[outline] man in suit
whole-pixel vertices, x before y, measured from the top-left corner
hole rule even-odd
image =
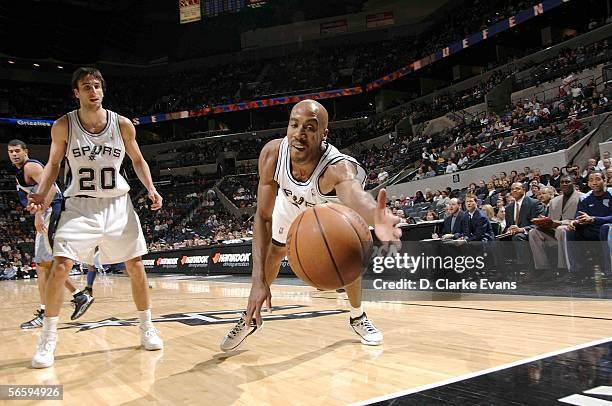
[[[450,214],[444,219],[443,232],[441,239],[444,240],[458,239],[469,235],[469,219],[466,213],[461,210],[459,199],[453,198],[449,200],[447,213]],[[431,238],[438,238],[438,234],[433,234]]]
[[[553,221],[549,225],[539,226],[530,230],[528,238],[531,249],[533,255],[535,268],[539,270],[552,270],[546,252],[546,247],[558,247],[557,262],[557,268],[567,268],[566,261],[565,245],[567,226],[574,219],[578,203],[583,194],[575,190],[573,177],[568,175],[563,175],[560,180],[561,195],[553,198],[548,207],[548,213],[547,217]]]
[[[469,241],[494,241],[494,235],[490,220],[477,208],[476,200],[476,196],[472,194],[467,194],[465,197],[465,205],[467,210],[467,214],[469,218],[469,233],[465,240]]]
[[[528,240],[528,233],[534,227],[531,222],[531,219],[539,217],[544,214],[544,207],[540,202],[525,195],[526,190],[523,184],[519,182],[516,182],[511,185],[511,194],[514,198],[514,202],[506,206],[506,229],[503,231],[512,235],[511,239],[514,241],[524,241]]]

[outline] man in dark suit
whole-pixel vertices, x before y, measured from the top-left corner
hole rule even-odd
[[[511,185],[511,194],[514,198],[514,202],[506,206],[506,228],[503,232],[512,234],[512,241],[527,241],[529,232],[534,226],[531,222],[532,219],[544,214],[545,208],[539,201],[525,195],[526,190],[522,183],[516,182]]]
[[[450,214],[445,218],[443,228],[443,235],[440,237],[444,240],[458,239],[469,235],[469,218],[466,213],[461,210],[461,206],[459,201],[456,197],[449,200],[447,213]],[[438,238],[438,234],[435,234],[431,237]]]
[[[468,241],[490,241],[494,240],[494,233],[490,222],[486,215],[483,214],[477,207],[476,196],[472,194],[467,194],[465,197],[465,204],[467,211],[466,213],[469,218],[469,233],[466,239]]]

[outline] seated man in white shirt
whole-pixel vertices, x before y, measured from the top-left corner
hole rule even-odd
[[[445,173],[448,174],[453,173],[458,171],[458,168],[456,164],[450,159],[448,159]]]

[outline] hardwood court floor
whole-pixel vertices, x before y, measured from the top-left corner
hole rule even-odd
[[[385,344],[379,347],[362,346],[348,326],[348,314],[336,312],[347,308],[346,295],[333,292],[319,292],[306,286],[276,285],[272,288],[274,306],[290,306],[275,311],[260,333],[248,338],[244,346],[234,353],[221,353],[218,343],[237,317],[235,310],[244,308],[249,291],[247,283],[230,283],[221,279],[190,279],[179,276],[151,279],[154,318],[165,342],[164,351],[148,352],[140,349],[137,329],[130,321],[135,315],[128,279],[121,276],[99,276],[94,289],[96,301],[76,326],[68,324],[71,311],[67,299],[61,315],[60,333],[55,366],[44,370],[30,369],[30,361],[40,329],[20,331],[19,324],[29,318],[38,303],[35,281],[0,281],[0,295],[3,299],[0,314],[0,384],[63,384],[65,404],[196,404],[200,405],[259,404],[345,404],[440,381],[612,336],[612,302],[603,300],[477,301],[444,302],[416,301],[365,304],[368,315],[385,334]],[[75,278],[80,287],[84,278]]]

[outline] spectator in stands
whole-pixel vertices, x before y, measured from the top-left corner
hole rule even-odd
[[[610,166],[610,151],[605,151],[601,154],[601,159],[597,163],[596,170],[601,171],[605,172]],[[608,162],[608,166],[606,167],[604,166],[604,162],[607,158]]]
[[[486,182],[484,180],[480,180],[475,194],[479,196],[486,196],[488,192],[488,185],[484,183]]]
[[[588,182],[591,192],[578,202],[576,217],[568,226],[567,241],[608,241],[609,226],[612,222],[612,194],[605,189],[604,175],[599,171],[592,171],[588,176]],[[570,270],[576,275],[587,271],[583,265],[581,258],[582,256],[581,247],[575,244],[567,243]],[[609,262],[610,258],[609,252],[605,252],[604,255],[608,266],[604,271],[610,272]]]
[[[489,204],[494,207],[497,206],[498,194],[498,192],[495,187],[493,181],[489,181],[486,186],[487,188],[486,192],[482,195],[478,195],[483,197],[483,203],[485,204]]]
[[[425,173],[425,178],[431,177],[435,177],[436,176],[436,172],[431,164],[426,167],[428,168],[426,174]]]
[[[506,207],[506,229],[503,231],[512,235],[512,240],[517,241],[526,241],[530,230],[534,227],[531,222],[531,219],[536,218],[544,213],[544,209],[540,202],[525,195],[525,189],[523,183],[514,183],[511,187],[511,194],[515,201]]]
[[[422,191],[418,190],[420,191],[416,191],[415,196],[413,203],[414,205],[418,204],[426,202],[425,201],[425,199],[423,195]]]
[[[540,191],[537,197],[537,199],[541,202],[545,209],[544,215],[548,217],[549,208],[549,204],[551,201],[555,196],[556,192],[554,188],[550,186],[544,186]]]
[[[434,221],[439,219],[439,217],[435,210],[429,209],[428,209],[426,213],[423,217],[423,221]]]
[[[506,206],[502,205],[497,210],[494,221],[498,223],[500,226],[500,235],[506,227]]]
[[[450,200],[450,199],[446,190],[442,190],[438,192],[440,192],[440,196],[436,202],[435,203],[435,207],[437,211],[440,211],[444,209],[448,204]]]
[[[447,164],[445,172],[447,174],[453,173],[458,171],[458,168],[456,164],[449,158],[447,162]]]
[[[474,194],[467,194],[465,197],[466,212],[469,218],[468,224],[469,226],[469,232],[467,236],[465,236],[467,241],[490,241],[494,240],[494,233],[492,229],[490,221],[486,215],[477,208],[476,197]]]
[[[574,181],[572,177],[568,175],[564,175],[561,179],[561,194],[551,200],[546,215],[552,222],[539,225],[529,232],[529,241],[534,260],[534,265],[537,270],[549,270],[553,269],[546,254],[546,248],[552,246],[558,247],[557,262],[557,268],[566,268],[565,251],[565,245],[567,226],[574,219],[578,204],[582,196],[582,193],[574,190]]]
[[[537,179],[535,179],[530,182],[530,186],[528,192],[527,190],[526,196],[531,197],[535,199],[539,199],[539,195],[542,187],[544,186],[542,185],[541,185]]]
[[[461,210],[461,205],[459,199],[453,197],[448,204],[448,215],[444,220],[444,222],[441,239],[446,240],[457,239],[469,236],[469,218],[466,213]],[[433,234],[431,238],[438,238],[438,234]]]
[[[581,175],[581,177],[586,179],[588,178],[588,174],[593,171],[596,170],[597,163],[596,159],[590,158],[589,160],[588,158],[587,164]]]
[[[557,190],[561,189],[560,188],[561,173],[559,168],[555,166],[555,167],[552,168],[552,174],[549,176],[548,181],[548,185],[552,186],[553,187]]]
[[[429,205],[433,205],[434,201],[434,197],[431,189],[427,188],[425,191],[425,202],[431,204]]]

